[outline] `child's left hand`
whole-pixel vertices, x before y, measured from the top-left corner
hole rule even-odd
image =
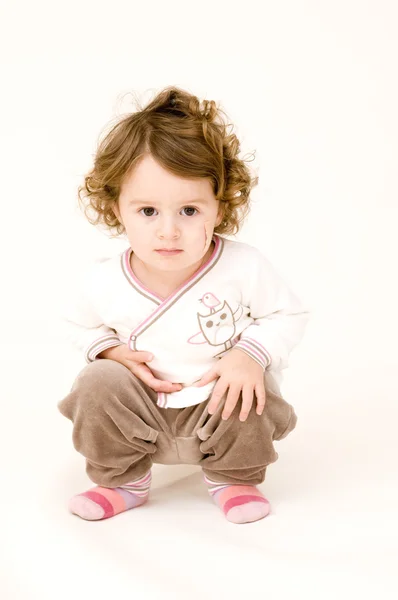
[[[208,410],[209,414],[213,414],[216,410],[219,403],[228,388],[229,388],[227,397],[222,415],[222,420],[227,420],[233,411],[239,399],[240,394],[242,391],[242,409],[239,417],[240,421],[245,421],[251,409],[253,401],[253,392],[255,392],[257,400],[257,405],[256,414],[261,415],[264,409],[266,398],[264,383],[264,372],[261,366],[253,359],[244,352],[238,349],[232,349],[209,371],[195,385],[195,387],[200,387],[209,383],[219,377],[214,389],[208,405]]]

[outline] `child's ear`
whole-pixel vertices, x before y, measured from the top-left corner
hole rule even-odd
[[[114,213],[116,217],[119,221],[121,224],[121,217],[119,208],[117,203],[116,201],[112,207],[112,210]]]
[[[217,228],[220,225],[223,219],[223,213],[221,209],[220,209],[218,213],[215,225]]]

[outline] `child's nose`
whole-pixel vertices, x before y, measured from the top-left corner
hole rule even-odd
[[[159,226],[158,235],[161,238],[166,238],[171,239],[176,238],[179,234],[177,223],[172,218],[166,219],[166,218],[161,221]]]

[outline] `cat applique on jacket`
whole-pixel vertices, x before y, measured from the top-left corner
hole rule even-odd
[[[206,314],[197,313],[200,330],[186,341],[191,344],[202,344],[207,343],[212,346],[222,346],[221,354],[232,347],[238,341],[238,337],[234,338],[236,330],[236,323],[243,313],[243,309],[240,304],[234,313],[226,300],[222,302],[212,293],[208,291],[199,301],[211,310]]]

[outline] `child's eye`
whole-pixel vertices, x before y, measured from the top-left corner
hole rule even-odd
[[[145,207],[141,209],[140,209],[139,213],[140,213],[147,217],[151,217],[155,215],[156,210],[152,207]],[[189,216],[189,217],[193,216],[198,212],[196,208],[187,206],[189,207],[183,207],[182,211],[186,211],[184,216]]]
[[[184,214],[187,216],[193,216],[198,212],[196,208],[187,206],[189,207],[185,207],[181,210],[185,211],[189,211],[188,212]],[[192,212],[193,211],[195,212]]]
[[[152,207],[145,207],[138,212],[142,213],[143,211],[144,216],[150,217],[153,216],[153,211],[155,211],[156,210]]]

